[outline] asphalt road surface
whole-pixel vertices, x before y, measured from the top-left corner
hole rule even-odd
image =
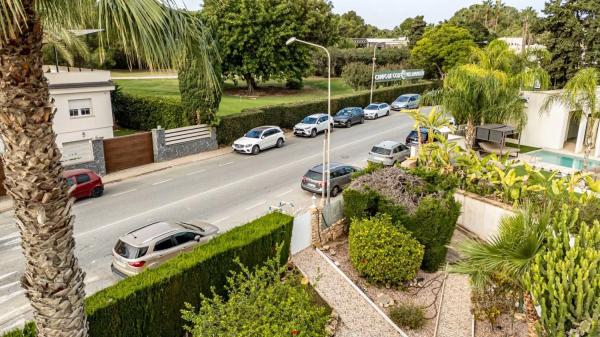
[[[323,135],[313,138],[289,137],[284,148],[267,150],[256,156],[233,153],[210,159],[176,167],[107,185],[104,196],[94,199],[85,199],[76,203],[74,209],[76,216],[74,233],[76,240],[76,253],[81,266],[86,271],[86,292],[91,294],[118,281],[110,271],[111,251],[118,237],[129,231],[153,221],[173,219],[203,219],[218,226],[222,232],[267,213],[270,205],[276,205],[281,201],[292,202],[298,210],[310,207],[312,195],[300,189],[300,177],[311,167],[320,163],[322,157]],[[0,315],[0,332],[19,326],[32,317],[30,307],[19,282],[24,266],[19,237],[12,212],[0,213]],[[392,112],[390,116],[366,122],[348,129],[338,128],[332,133],[331,148],[331,161],[340,162],[358,166],[365,166],[368,153],[372,145],[383,140],[404,141],[414,122],[404,114]]]

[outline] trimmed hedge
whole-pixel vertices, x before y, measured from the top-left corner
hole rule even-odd
[[[184,332],[181,312],[185,302],[200,307],[200,293],[211,297],[211,287],[220,295],[225,296],[224,285],[232,270],[239,271],[239,265],[234,261],[237,257],[243,265],[252,268],[262,264],[268,259],[276,256],[276,246],[282,243],[281,264],[288,260],[291,237],[293,218],[280,213],[271,213],[242,226],[233,229],[217,237],[187,254],[183,254],[153,270],[148,270],[134,277],[128,278],[87,298],[86,305],[90,337],[171,337],[182,336]],[[30,332],[12,331],[9,337],[36,336]]]
[[[217,129],[217,139],[219,144],[229,144],[241,136],[250,129],[262,125],[275,125],[285,128],[291,128],[307,115],[315,113],[327,112],[327,99],[322,99],[313,101],[267,106],[255,109],[247,109],[238,114],[221,117],[221,121]],[[410,93],[422,93],[428,90],[434,89],[439,86],[439,82],[427,82],[423,83],[392,87],[375,90],[373,96],[373,100],[379,102],[393,102],[399,95]],[[368,105],[370,97],[369,91],[364,93],[354,94],[332,98],[331,103],[332,114],[336,112],[342,108],[352,106],[358,106],[362,107]]]
[[[150,130],[159,126],[166,129],[188,126],[194,124],[194,116],[186,113],[182,106],[181,99],[177,97],[145,96],[139,96],[126,94],[117,89],[111,96],[112,106],[113,112],[117,125],[128,128],[138,130]]]

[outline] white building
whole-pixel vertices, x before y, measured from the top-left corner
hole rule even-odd
[[[521,144],[552,150],[557,150],[564,153],[568,153],[579,154],[583,152],[587,121],[586,117],[576,118],[563,103],[555,103],[549,107],[548,111],[541,111],[542,106],[548,97],[560,91],[536,91],[534,92],[525,92],[524,97],[527,101],[526,107],[527,117],[527,122],[525,127],[521,133]],[[595,141],[595,148],[591,156],[600,157],[600,131]],[[600,86],[597,92],[598,97],[600,98]]]
[[[500,37],[502,38],[498,38],[498,39],[507,43],[510,49],[516,53],[521,53],[523,50],[523,38],[521,37]],[[532,44],[525,47],[527,50],[534,49],[545,49],[546,47],[542,45],[538,44]]]
[[[93,158],[91,140],[100,137],[106,139],[113,137],[113,118],[110,93],[115,87],[111,80],[110,71],[75,68],[58,67],[58,73],[55,66],[45,66],[46,76],[48,80],[50,96],[54,99],[54,105],[56,109],[53,126],[54,130],[57,135],[56,141],[63,154],[63,163],[72,164],[88,161]]]
[[[399,37],[397,38],[356,38],[352,39],[358,47],[364,48],[365,47],[370,48],[376,46],[382,48],[393,48],[406,47],[409,41],[407,37]]]

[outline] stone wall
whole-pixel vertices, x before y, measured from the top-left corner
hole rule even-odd
[[[95,172],[99,175],[102,176],[106,175],[106,168],[103,138],[96,138],[91,140],[93,156],[93,160],[92,161],[64,166],[65,170],[78,169],[88,169]]]
[[[337,221],[327,228],[325,225],[324,220],[321,209],[317,207],[314,207],[310,209],[311,215],[311,233],[312,241],[313,245],[317,247],[321,247],[331,241],[335,240],[347,232],[347,224],[345,219],[343,218]]]
[[[218,146],[216,138],[216,128],[210,128],[210,135],[211,136],[199,139],[193,139],[188,141],[175,143],[176,144],[167,144],[166,135],[166,129],[158,128],[152,130],[154,158],[154,162],[159,162],[166,161],[211,150],[216,150]]]

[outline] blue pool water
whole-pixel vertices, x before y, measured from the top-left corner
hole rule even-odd
[[[563,154],[542,150],[529,153],[527,154],[537,158],[541,161],[547,163],[580,170],[583,169],[583,158],[571,156]],[[589,167],[600,167],[600,162],[595,160],[589,160]]]

